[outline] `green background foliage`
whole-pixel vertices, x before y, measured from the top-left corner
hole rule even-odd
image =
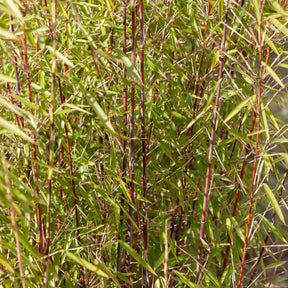
[[[170,1],[144,1],[144,84],[141,79],[139,8],[137,1],[56,1],[56,23],[53,27],[53,6],[51,2],[2,0],[0,4],[0,53],[1,57],[0,130],[0,152],[2,157],[0,171],[0,287],[83,287],[123,287],[185,287],[237,287],[244,247],[253,170],[256,174],[251,218],[242,286],[264,287],[270,282],[285,283],[286,259],[284,246],[287,242],[287,195],[285,187],[287,163],[287,52],[287,27],[288,12],[285,1],[231,1],[228,12],[225,50],[220,49],[227,1]],[[221,89],[211,167],[208,210],[204,233],[200,276],[197,280],[196,269],[205,183],[216,94],[219,84]],[[143,157],[141,140],[140,87],[145,84],[145,131],[147,167],[147,197],[143,197]],[[134,160],[132,161],[130,142],[130,95],[132,86],[136,87],[135,102]],[[136,53],[135,66],[131,59],[132,7],[136,5]],[[123,6],[127,7],[127,50],[123,52]],[[143,238],[143,225],[145,218],[148,223],[148,257],[145,253]],[[250,130],[254,114],[260,119],[260,129]],[[236,214],[232,215],[238,186],[240,191]],[[222,81],[218,81],[219,67],[222,60],[224,64]],[[43,231],[43,252],[39,248],[39,230]],[[127,89],[128,111],[124,110],[123,95]],[[128,240],[129,225],[132,225],[132,246]],[[261,115],[257,111],[257,100],[261,94]],[[228,264],[224,265],[224,256],[229,245]],[[131,199],[131,173],[133,174],[134,194]],[[124,154],[129,163],[123,173]],[[248,163],[242,177],[241,170],[246,159]],[[141,210],[145,202],[147,206],[147,215]],[[38,216],[39,206],[42,213],[40,226]],[[147,270],[148,284],[142,279]],[[257,161],[256,170],[253,166],[255,156]],[[262,246],[267,246],[260,258]],[[126,77],[123,72],[125,66],[128,72]]]

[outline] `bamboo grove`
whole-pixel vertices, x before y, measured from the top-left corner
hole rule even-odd
[[[0,7],[0,92],[0,272],[0,287],[153,287],[157,288],[180,287],[286,287],[288,282],[287,247],[287,135],[287,38],[288,9],[286,1],[266,0],[187,0],[134,0],[42,1],[0,0]]]

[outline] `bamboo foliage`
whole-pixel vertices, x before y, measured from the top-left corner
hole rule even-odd
[[[50,0],[39,6],[30,1],[2,1],[0,5],[1,14],[0,37],[1,62],[0,85],[0,152],[1,156],[0,177],[0,286],[7,287],[267,287],[278,284],[287,287],[287,245],[287,90],[287,2],[278,0],[252,1],[191,1],[151,0],[61,1]]]

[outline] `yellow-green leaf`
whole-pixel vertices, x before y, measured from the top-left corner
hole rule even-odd
[[[217,50],[217,51],[214,55],[211,63],[210,72],[213,70],[218,61],[219,57],[219,50]]]
[[[129,76],[133,76],[137,83],[140,84],[142,83],[141,78],[137,70],[134,65],[132,65],[131,61],[129,59],[120,49],[116,49],[118,55],[126,67],[128,72],[131,75]]]
[[[132,247],[125,242],[121,241],[120,241],[123,248],[127,250],[132,257],[142,266],[146,268],[148,271],[156,276],[157,275],[150,265],[135,251]]]
[[[0,73],[0,81],[5,82],[16,82],[16,80],[15,79],[8,76],[4,75]]]
[[[274,208],[276,213],[282,222],[285,224],[285,220],[280,207],[274,195],[269,186],[265,183],[264,186],[264,190],[265,188],[266,195],[268,199],[271,203]]]
[[[34,141],[17,126],[7,121],[0,117],[0,126],[1,126],[14,134],[19,136],[28,141],[32,143],[34,143]]]
[[[17,37],[12,33],[5,29],[1,28],[0,29],[0,38],[15,40],[17,40]]]
[[[224,122],[226,122],[230,120],[232,118],[237,114],[238,114],[238,112],[250,103],[251,103],[251,106],[255,101],[255,95],[252,96],[247,98],[240,102],[228,115],[225,119]]]
[[[59,0],[57,0],[57,6],[58,8],[62,13],[67,20],[69,19],[69,18],[64,8]]]
[[[3,1],[7,12],[9,11],[8,15],[9,14],[10,14],[16,17],[22,21],[23,22],[24,20],[20,11],[16,5],[12,0],[5,0]]]
[[[258,0],[254,0],[252,1],[253,3],[254,9],[256,18],[258,23],[260,23],[261,18],[258,2]]]
[[[5,258],[0,254],[0,261],[1,265],[3,265],[9,272],[14,274],[14,270],[13,268]]]
[[[182,282],[188,286],[188,287],[192,288],[196,288],[196,286],[181,273],[179,271],[173,270],[173,272],[181,279],[181,283]]]
[[[92,96],[88,93],[85,94],[88,101],[98,116],[99,119],[105,124],[108,129],[115,133],[115,131],[107,116],[101,107],[96,100],[95,97]]]
[[[58,51],[56,51],[56,55],[58,59],[62,60],[64,63],[73,68],[75,67],[75,65],[61,53]],[[53,54],[53,48],[50,46],[46,46],[46,47],[50,52],[51,53]]]
[[[72,252],[66,252],[66,256],[75,262],[91,271],[95,272],[97,274],[102,277],[107,278],[108,278],[108,275],[98,267],[95,265],[76,255],[71,253]]]
[[[262,61],[261,64],[262,62],[263,68],[264,66],[266,70],[275,81],[283,88],[285,88],[285,86],[281,80],[278,76],[269,65]]]

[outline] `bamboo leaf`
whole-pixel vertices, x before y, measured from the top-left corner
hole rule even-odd
[[[101,107],[98,103],[95,98],[88,93],[85,94],[88,101],[98,116],[98,117],[106,126],[106,127],[114,133],[115,133],[115,131],[107,116]]]
[[[147,57],[147,61],[146,61],[147,63],[152,69],[160,74],[165,78],[166,78],[165,74],[161,71],[161,67],[160,66],[157,62],[152,56],[148,55],[145,57]]]
[[[56,51],[56,54],[57,58],[61,60],[66,64],[72,68],[76,67],[75,66],[70,60],[61,53],[58,51]],[[46,48],[51,52],[49,53],[53,54],[53,49],[52,47],[47,45]]]
[[[28,235],[24,235],[21,231],[18,230],[19,239],[24,248],[28,251],[37,259],[41,258],[41,256],[42,256],[40,252],[33,247],[28,241],[25,236],[26,236]]]
[[[0,28],[0,38],[5,39],[15,40],[13,41],[17,40],[17,37],[12,33],[7,30],[6,30],[2,28]],[[13,80],[15,81],[14,78]],[[11,80],[10,82],[12,82]]]
[[[196,288],[196,286],[181,273],[179,271],[173,270],[174,273],[180,278],[180,282],[184,283],[185,284],[189,286],[187,287]]]
[[[17,81],[15,79],[8,76],[4,75],[0,73],[0,81],[6,82],[10,82],[14,83]],[[0,35],[1,33],[1,28],[0,30]]]
[[[224,122],[226,122],[230,120],[232,118],[237,114],[238,114],[240,110],[241,110],[249,104],[250,101],[251,106],[255,101],[255,95],[252,96],[247,98],[240,102],[228,115],[225,119]]]
[[[258,0],[252,0],[254,8],[256,18],[258,23],[260,23],[261,19],[260,11],[259,8],[258,4]]]
[[[263,67],[265,67],[265,68],[270,75],[275,81],[277,83],[283,88],[285,88],[285,86],[278,76],[269,65],[262,61],[261,64],[262,62]]]
[[[129,253],[141,266],[145,267],[148,271],[156,276],[157,275],[150,265],[135,251],[132,247],[125,242],[121,241],[120,242],[123,248],[125,248]]]
[[[3,265],[9,272],[14,274],[15,273],[13,268],[5,258],[0,254],[0,261],[1,265]]]
[[[130,76],[134,77],[134,78],[138,84],[140,84],[142,83],[141,78],[136,68],[132,64],[128,57],[119,49],[116,49],[117,53],[119,57],[122,61],[126,67],[128,72],[130,75]]]
[[[95,265],[93,265],[93,264],[78,256],[67,251],[65,254],[66,254],[66,256],[75,262],[93,272],[94,272],[100,276],[106,278],[108,278],[108,275],[103,271]]]
[[[4,0],[3,3],[4,1],[7,11],[9,11],[8,15],[9,14],[10,14],[18,18],[19,19],[23,22],[24,20],[20,11],[16,5],[12,0]]]
[[[270,1],[276,12],[277,12],[283,16],[286,17],[288,17],[288,12],[281,7],[278,2],[274,0],[270,0]]]
[[[273,25],[281,31],[284,35],[288,37],[288,29],[286,27],[286,22],[284,26],[281,22],[279,22],[274,16],[269,18]]]
[[[217,50],[217,51],[214,55],[211,63],[210,72],[213,70],[218,61],[219,57],[219,50]]]
[[[68,15],[67,15],[66,11],[59,0],[57,0],[57,6],[58,8],[62,13],[67,20],[69,19]]]
[[[8,131],[13,133],[13,134],[17,135],[26,140],[30,142],[30,143],[34,143],[34,141],[26,134],[22,131],[22,129],[15,125],[7,121],[0,117],[0,126],[7,129]]]
[[[285,220],[280,207],[274,195],[269,186],[265,183],[264,186],[264,190],[265,188],[266,195],[268,199],[271,203],[274,208],[276,213],[282,222],[285,224]]]

